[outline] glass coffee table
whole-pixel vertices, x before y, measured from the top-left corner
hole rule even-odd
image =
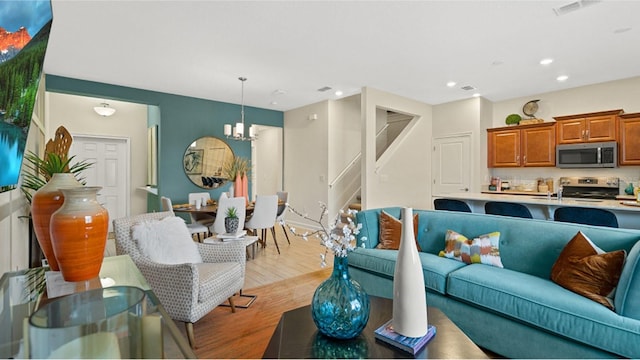
[[[158,341],[154,353],[164,358],[196,358],[187,341],[178,329],[161,304],[142,275],[128,255],[105,257],[98,277],[87,281],[74,283],[64,282],[57,272],[40,272],[40,278],[29,277],[26,270],[4,273],[0,279],[0,346],[0,358],[19,358],[25,356],[24,341],[27,324],[26,319],[41,306],[52,300],[48,290],[43,293],[34,292],[29,279],[49,279],[50,283],[57,283],[49,289],[58,293],[54,295],[63,296],[84,291],[115,286],[132,286],[142,289],[145,293],[147,313],[160,317],[162,341]]]
[[[282,316],[263,355],[263,358],[435,358],[464,358],[485,359],[489,357],[463,333],[459,328],[438,309],[434,307],[428,307],[428,322],[436,327],[436,334],[422,351],[414,356],[385,343],[375,339],[373,331],[392,317],[392,300],[378,297],[370,296],[370,317],[366,327],[360,335],[350,340],[336,340],[325,337],[318,332],[311,316],[310,305],[286,312]]]

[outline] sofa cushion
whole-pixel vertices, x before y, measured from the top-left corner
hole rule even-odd
[[[358,248],[348,254],[349,266],[358,268],[371,273],[390,279],[394,277],[395,266],[398,250],[392,250],[368,249]],[[455,270],[465,266],[465,264],[460,262],[454,261],[434,255],[420,252],[419,256],[422,264],[425,287],[430,290],[445,294],[448,274]]]
[[[618,283],[626,255],[624,249],[607,253],[598,248],[580,230],[565,247],[552,268],[551,279],[558,284],[567,289],[601,304],[613,311],[613,293]]]
[[[626,261],[616,289],[614,300],[615,310],[618,314],[636,319],[640,319],[640,294],[640,242],[639,240],[628,253]]]
[[[549,280],[506,269],[472,264],[459,269],[450,274],[446,292],[454,298],[489,310],[554,333],[561,334],[570,339],[628,357],[640,355],[640,321],[620,316],[599,304],[565,289]]]
[[[375,248],[384,249],[397,250],[399,249],[402,236],[402,221],[395,217],[387,213],[383,210],[380,214],[379,221],[379,235],[378,239],[379,243]],[[414,239],[417,235],[418,221],[419,217],[417,213],[413,217]],[[418,251],[422,251],[417,241],[416,240],[416,244]]]
[[[500,232],[494,232],[487,234],[481,235],[471,240],[463,235],[448,229],[445,238],[445,249],[439,253],[439,255],[448,258],[463,262],[467,264],[476,263],[480,263],[499,267],[503,267],[500,257],[499,246]]]

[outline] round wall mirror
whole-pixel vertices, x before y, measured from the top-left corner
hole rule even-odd
[[[199,138],[188,146],[184,153],[183,164],[185,173],[190,180],[196,185],[202,188],[209,189],[217,188],[226,183],[227,179],[224,172],[226,164],[233,162],[234,154],[232,150],[228,144],[219,138],[208,136]]]

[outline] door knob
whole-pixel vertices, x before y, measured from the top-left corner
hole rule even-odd
[[[469,190],[469,188],[465,187],[466,188],[458,189],[466,192],[470,191]]]

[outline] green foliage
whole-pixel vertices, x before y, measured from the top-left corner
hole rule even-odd
[[[85,160],[69,165],[75,156],[68,158],[60,156],[54,153],[48,153],[45,159],[39,158],[35,153],[28,151],[24,157],[23,180],[21,189],[30,204],[34,193],[48,182],[55,173],[72,173],[80,183],[85,184],[84,177],[81,177],[81,172],[91,167],[95,164]]]
[[[226,163],[223,170],[225,175],[227,179],[234,181],[238,175],[242,176],[243,175],[247,175],[250,170],[249,160],[245,158],[241,157],[234,157],[233,161]]]
[[[226,211],[226,217],[229,218],[238,218],[237,214],[237,210],[236,207],[228,207]]]
[[[511,114],[507,116],[505,120],[506,124],[510,125],[514,124],[518,124],[522,119],[522,117],[518,114]]]

